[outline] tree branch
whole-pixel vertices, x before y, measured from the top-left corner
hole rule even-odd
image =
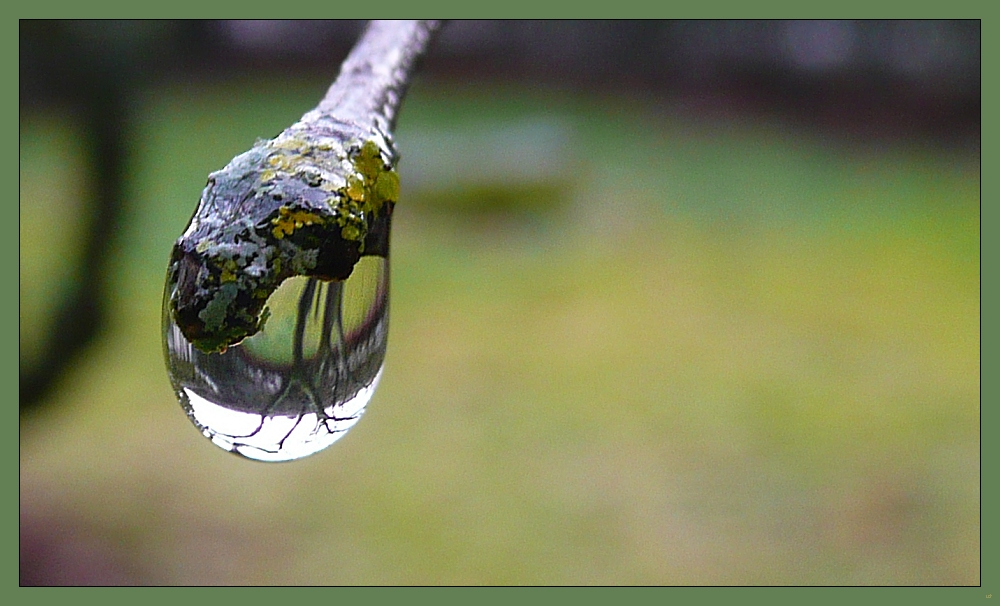
[[[325,280],[346,280],[362,255],[387,256],[391,214],[400,190],[395,167],[397,157],[391,130],[416,63],[440,24],[432,21],[372,22],[343,64],[340,74],[318,106],[272,140],[259,142],[253,148],[233,159],[225,168],[211,174],[189,226],[175,244],[168,269],[169,313],[186,338],[203,352],[221,351],[260,330],[265,301],[283,280],[300,274]]]
[[[315,110],[305,115],[302,120],[324,116],[355,123],[366,128],[376,128],[391,132],[395,126],[395,119],[418,59],[423,54],[440,25],[438,21],[372,21],[365,30],[361,38],[342,65],[339,75]]]

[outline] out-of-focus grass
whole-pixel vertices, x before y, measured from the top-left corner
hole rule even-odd
[[[96,534],[123,555],[137,579],[152,583],[971,584],[979,583],[979,159],[899,146],[852,147],[775,125],[701,121],[667,107],[627,100],[578,98],[517,90],[442,90],[418,84],[405,105],[399,130],[404,192],[394,224],[391,338],[384,379],[363,421],[327,452],[287,465],[256,464],[226,455],[197,435],[173,398],[161,362],[159,331],[161,281],[170,244],[183,228],[207,175],[261,136],[272,136],[311,106],[322,92],[322,83],[290,84],[280,90],[240,82],[226,87],[161,89],[141,105],[130,225],[121,235],[114,329],[68,377],[46,412],[21,423],[21,510]],[[38,262],[46,240],[26,224],[24,192],[49,192],[44,178],[60,179],[59,170],[40,170],[47,130],[22,126],[22,293],[52,275]],[[464,206],[460,197],[478,189],[492,195],[488,204]]]

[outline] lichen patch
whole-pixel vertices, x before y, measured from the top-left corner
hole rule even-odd
[[[272,219],[271,223],[275,226],[272,230],[272,234],[275,238],[280,240],[287,236],[293,234],[295,230],[305,226],[322,223],[323,219],[318,215],[304,210],[291,208],[287,206],[283,206],[278,209],[278,216]]]

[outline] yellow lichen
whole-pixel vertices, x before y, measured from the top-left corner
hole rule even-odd
[[[380,211],[385,202],[394,202],[398,200],[399,194],[399,177],[391,168],[386,167],[377,144],[371,140],[364,143],[352,160],[356,173],[348,177],[347,184],[342,191],[346,198],[354,202],[361,203],[359,213],[370,212],[376,214]],[[365,230],[361,230],[357,236],[363,239]]]
[[[375,184],[376,197],[379,201],[379,204],[384,201],[389,201],[394,202],[398,200],[400,189],[400,183],[398,175],[394,172],[388,171],[380,173]]]
[[[364,181],[358,175],[352,175],[348,178],[348,182],[346,192],[349,198],[361,202],[365,201],[365,192]]]
[[[302,155],[333,147],[328,144],[318,144],[312,147],[303,140],[293,137],[273,142],[273,151],[266,161],[270,167],[261,172],[261,180],[266,181],[292,174],[304,178],[309,185],[318,187],[333,194],[327,201],[333,211],[335,223],[341,228],[341,237],[346,240],[363,243],[367,236],[369,223],[382,209],[387,202],[396,202],[399,197],[399,179],[397,174],[385,164],[380,147],[372,140],[366,141],[349,156],[354,170],[340,187],[334,187],[334,181],[324,176],[311,161]],[[283,206],[272,221],[272,235],[279,240],[292,235],[297,229],[323,221],[319,215],[303,210],[296,210]]]
[[[302,149],[303,147],[308,148],[308,144],[303,139],[296,137],[285,138],[276,140],[272,142],[272,147],[279,149],[293,151]]]
[[[384,171],[384,166],[378,146],[372,140],[368,140],[363,145],[357,157],[354,162],[355,166],[362,174],[368,183],[374,183],[380,173]]]
[[[268,164],[278,171],[289,171],[301,160],[301,156],[297,154],[284,154],[280,153],[272,155],[268,159]]]
[[[361,240],[361,233],[357,226],[353,225],[346,225],[342,227],[341,234],[342,238],[346,240],[357,241]]]
[[[271,223],[275,226],[272,230],[274,237],[278,239],[282,239],[286,236],[291,235],[296,229],[306,226],[321,223],[322,219],[319,215],[303,210],[297,210],[285,206],[278,208],[279,216],[272,219]]]

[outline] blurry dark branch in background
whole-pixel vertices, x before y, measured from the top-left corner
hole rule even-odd
[[[938,145],[978,145],[980,118],[980,23],[976,21],[767,21],[763,22],[565,21],[457,21],[446,25],[423,63],[422,77],[468,84],[511,81],[594,95],[634,95],[664,101],[664,110],[749,116],[770,115],[866,141],[874,137],[918,140]],[[131,106],[138,92],[163,80],[188,81],[251,74],[265,82],[270,73],[332,76],[360,33],[363,21],[96,22],[20,21],[20,115],[44,108],[66,110],[83,136],[90,177],[83,217],[86,235],[83,251],[67,262],[77,267],[75,287],[58,306],[57,316],[38,363],[20,366],[20,403],[22,411],[42,402],[62,375],[104,328],[109,291],[109,257],[126,208],[125,183],[131,161],[129,131],[135,116]]]
[[[83,249],[77,258],[66,261],[77,265],[76,277],[69,292],[56,308],[56,317],[39,362],[26,368],[22,363],[19,368],[19,396],[22,411],[40,401],[85,345],[92,341],[104,323],[107,312],[107,271],[111,240],[107,235],[116,233],[122,220],[124,171],[127,163],[127,118],[126,97],[138,65],[110,53],[101,53],[98,45],[89,44],[67,23],[51,21],[21,21],[20,26],[20,108],[23,112],[42,99],[56,101],[71,111],[79,125],[90,174],[89,195],[80,218],[86,225]]]
[[[134,116],[130,107],[141,89],[172,73],[186,74],[217,70],[223,72],[240,71],[240,50],[228,45],[223,23],[199,21],[165,22],[64,21],[21,21],[19,25],[20,114],[47,107],[67,113],[78,126],[89,176],[81,215],[76,219],[84,224],[82,251],[65,262],[73,264],[75,280],[57,306],[55,316],[37,362],[19,365],[19,402],[22,413],[41,404],[64,373],[107,326],[111,256],[126,211],[125,185],[131,162],[129,132]],[[327,71],[335,74],[335,67],[356,38],[360,22],[342,22],[325,37],[315,32],[306,39],[326,52]],[[250,57],[255,53],[242,48]],[[232,24],[237,33],[241,25]]]
[[[206,22],[180,22],[165,30],[162,23],[107,22],[21,21],[19,29],[19,91],[21,115],[44,106],[67,113],[78,127],[88,174],[81,215],[76,219],[84,224],[82,249],[75,258],[66,259],[75,269],[70,289],[56,307],[55,316],[37,362],[29,366],[19,364],[19,401],[22,412],[39,404],[86,347],[97,338],[106,325],[109,298],[110,262],[115,240],[126,213],[125,186],[130,163],[130,105],[140,87],[149,83],[152,76],[166,67],[194,62],[211,47]]]

